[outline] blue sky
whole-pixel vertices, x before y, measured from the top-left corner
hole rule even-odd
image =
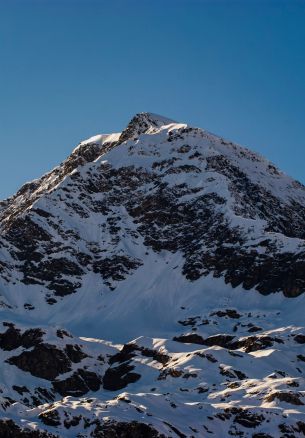
[[[305,138],[305,1],[299,0],[82,0],[0,0],[0,199],[10,195],[24,182],[37,177],[56,165],[68,155],[78,142],[97,133],[121,131],[136,112],[149,111],[202,127],[260,152],[289,174],[305,183]]]

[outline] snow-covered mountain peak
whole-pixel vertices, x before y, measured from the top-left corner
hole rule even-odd
[[[81,142],[61,164],[42,177],[24,185],[14,196],[0,204],[0,310],[3,323],[0,327],[0,414],[14,420],[8,423],[0,418],[0,436],[7,436],[7,427],[14,429],[14,438],[31,436],[18,432],[26,426],[33,430],[33,437],[123,437],[156,438],[241,436],[245,438],[298,437],[305,431],[305,380],[305,331],[304,327],[305,278],[305,187],[285,175],[259,155],[204,130],[149,113],[135,115],[122,133],[97,135]]]
[[[177,125],[177,123],[173,120],[157,114],[146,112],[141,112],[132,117],[126,128],[121,132],[117,133],[105,134],[99,134],[91,137],[80,142],[78,146],[73,150],[72,154],[77,153],[79,154],[84,146],[93,145],[101,147],[101,153],[105,152],[102,148],[103,145],[107,145],[117,143],[119,144],[125,141],[134,139],[140,135],[146,133],[155,133],[158,128],[164,127],[170,125]]]

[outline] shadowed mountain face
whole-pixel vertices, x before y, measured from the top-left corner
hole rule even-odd
[[[118,437],[173,437],[236,436],[253,437],[302,436],[305,432],[304,412],[305,331],[302,327],[305,284],[305,187],[282,173],[259,155],[200,129],[149,113],[139,113],[121,133],[95,136],[81,143],[63,163],[39,179],[25,185],[12,197],[0,203],[0,302],[3,325],[0,334],[2,419],[0,425],[3,436]]]

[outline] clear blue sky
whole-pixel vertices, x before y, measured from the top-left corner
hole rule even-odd
[[[289,174],[305,183],[305,1],[297,0],[74,0],[0,0],[0,199],[10,195],[24,182],[39,176],[62,161],[80,140],[99,133],[121,131],[135,112],[149,111],[202,127],[260,152]]]

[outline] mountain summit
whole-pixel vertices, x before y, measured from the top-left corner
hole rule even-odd
[[[176,124],[176,122],[172,120],[156,114],[150,113],[139,113],[134,116],[129,123],[126,129],[122,133],[119,140],[123,142],[127,140],[131,140],[137,137],[142,134],[147,133],[151,133],[155,132],[158,128],[172,124]]]
[[[271,163],[255,153],[204,130],[151,113],[136,114],[122,132],[97,135],[80,143],[66,160],[41,178],[26,184],[12,197],[0,202],[0,298],[3,326],[0,333],[2,417],[0,431],[4,436],[45,437],[179,437],[232,436],[255,437],[300,436],[305,433],[304,411],[305,335],[302,310],[305,287],[305,187],[281,172]],[[4,435],[12,430],[15,435]]]

